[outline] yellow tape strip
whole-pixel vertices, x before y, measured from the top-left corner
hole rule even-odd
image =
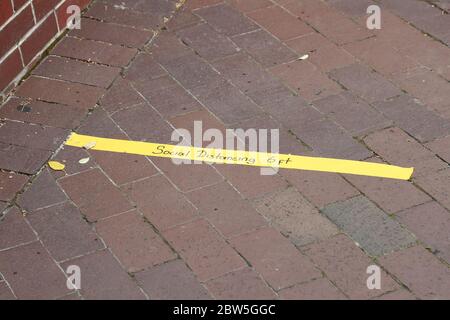
[[[358,161],[280,154],[233,150],[204,148],[134,141],[104,138],[77,134],[73,133],[66,142],[66,145],[74,147],[81,147],[90,146],[92,150],[115,152],[157,157],[184,159],[216,163],[234,164],[265,167],[276,167],[290,169],[296,169],[338,173],[360,175],[406,180],[411,178],[414,168],[406,168],[383,164]]]

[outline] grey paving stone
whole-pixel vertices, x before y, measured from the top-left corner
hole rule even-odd
[[[364,196],[358,196],[345,201],[332,204],[323,209],[324,214],[355,241],[371,256],[381,256],[405,247],[415,243],[415,238],[410,232],[405,229],[396,221],[391,218],[377,207]]]

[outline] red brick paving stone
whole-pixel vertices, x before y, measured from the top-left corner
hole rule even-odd
[[[379,112],[364,101],[353,95],[347,91],[346,91],[338,95],[335,95],[314,101],[314,106],[318,108],[323,113],[340,125],[354,136],[360,136],[366,133],[379,129],[387,127],[393,123],[386,118]]]
[[[383,22],[383,27],[378,30],[372,30],[371,33],[381,40],[389,42],[394,47],[401,52],[407,48],[413,48],[422,47],[423,44],[427,42],[436,42],[434,41],[428,41],[427,36],[396,15],[384,9]],[[367,17],[355,20],[362,26],[366,26]],[[425,53],[420,50],[420,54]],[[410,54],[408,57],[412,57]]]
[[[301,254],[290,241],[282,236],[279,232],[272,228],[262,228],[260,230],[237,237],[231,240],[231,244],[244,256],[255,269],[275,290],[279,290],[297,283],[320,277],[320,273],[308,259],[308,258]]]
[[[7,201],[11,200],[15,197],[16,193],[20,191],[27,182],[28,181],[28,177],[24,175],[19,174],[10,172],[6,172],[0,171],[0,200]]]
[[[187,192],[191,190],[206,186],[211,185],[224,179],[216,172],[213,167],[204,163],[200,164],[184,164],[176,165],[169,158],[164,159],[155,157],[151,160],[182,192]]]
[[[168,62],[163,64],[168,71],[176,80],[180,82],[182,86],[189,90],[195,89],[200,86],[207,86],[211,87],[211,85],[221,80],[220,75],[210,66],[198,56],[192,53],[189,53],[177,58],[173,59]]]
[[[339,175],[338,174],[318,172],[298,170],[291,170],[283,169],[281,172],[282,176],[286,177],[293,186],[298,190],[312,203],[319,208],[321,208],[331,203],[347,199],[359,194],[359,192]]]
[[[123,187],[131,200],[135,203],[139,209],[150,222],[159,230],[166,230],[171,227],[184,223],[199,217],[196,210],[192,204],[168,182],[166,178],[162,175],[158,175],[144,180],[138,181]]]
[[[112,0],[107,0],[108,4],[118,6],[122,6],[123,8],[145,13],[156,14],[168,14],[175,8],[174,1],[159,0],[145,1],[134,1]]]
[[[425,37],[421,34],[420,43],[417,39],[415,42],[415,45],[410,44],[404,48],[400,48],[400,51],[404,54],[418,61],[422,64],[432,69],[446,79],[450,81],[450,57],[448,53],[448,48],[440,43],[428,38],[422,39]],[[395,41],[399,41],[396,38]]]
[[[389,0],[391,1],[382,0],[381,3],[384,7],[408,21],[414,22],[420,19],[427,17],[435,17],[440,15],[441,11],[437,8],[430,4],[415,0],[406,3],[400,0]]]
[[[0,284],[0,300],[4,301],[7,300],[14,300],[16,299],[10,288],[8,286],[6,282],[5,281],[1,281]]]
[[[404,289],[400,289],[389,293],[387,293],[379,297],[377,297],[373,300],[416,300],[417,298],[411,293],[408,290]]]
[[[239,47],[243,49],[257,61],[263,65],[263,67],[268,67],[287,62],[292,61],[299,56],[269,33],[263,30],[258,30],[253,32],[243,34],[232,37],[232,39]]]
[[[11,120],[17,120],[25,122],[61,128],[72,128],[76,127],[80,124],[80,120],[84,117],[86,112],[83,108],[67,106],[53,103],[48,103],[40,101],[31,101],[20,98],[12,98],[0,108],[0,118],[3,118]]]
[[[79,266],[82,274],[81,283],[81,288],[80,293],[85,299],[92,300],[143,300],[145,297],[137,285],[127,273],[120,266],[109,251],[103,250],[88,255],[65,262],[62,266],[64,270],[70,265],[75,265]]]
[[[146,53],[139,53],[136,57],[131,64],[126,73],[125,79],[134,82],[145,82],[150,80],[167,74],[167,72],[154,60],[152,56]]]
[[[366,137],[364,141],[369,148],[379,155],[385,160],[391,164],[395,165],[415,168],[414,173],[414,177],[431,173],[447,167],[447,164],[439,159],[431,152],[425,148],[398,128],[394,127],[373,133]]]
[[[286,128],[272,118],[266,115],[237,123],[234,127],[235,131],[239,129],[246,130],[252,129],[261,130],[267,129],[267,142],[260,141],[258,145],[259,150],[263,151],[266,150],[273,153],[294,154],[298,155],[307,153],[308,149]],[[279,141],[276,140],[277,135],[271,130],[278,130]],[[277,143],[278,147],[274,144]],[[247,148],[248,142],[246,146]]]
[[[81,20],[82,28],[78,30],[73,30],[69,32],[69,36],[75,36],[81,38],[106,42],[136,48],[142,48],[153,36],[153,31],[141,30],[130,27],[114,24],[110,24],[87,18],[82,18]]]
[[[194,11],[195,14],[198,15],[205,20],[214,28],[218,31],[228,36],[232,36],[253,31],[259,29],[257,25],[250,20],[244,16],[237,10],[230,6],[226,4],[220,4],[200,9]]]
[[[149,296],[153,300],[198,300],[209,299],[210,296],[203,286],[198,281],[192,271],[188,269],[184,262],[178,259],[135,274],[136,279],[143,289]]]
[[[329,279],[351,299],[366,299],[380,295],[398,288],[399,287],[390,276],[381,270],[381,290],[369,290],[366,285],[367,275],[366,271],[367,267],[375,263],[366,255],[348,238],[344,235],[340,234],[329,239],[302,248],[302,252],[309,256],[317,266],[323,270]]]
[[[149,102],[159,112],[165,117],[171,117],[197,110],[202,108],[199,102],[182,87],[173,80],[171,80],[171,85],[166,84],[167,80],[172,78],[161,77],[150,82],[146,82],[145,84],[139,84],[135,85],[137,89]],[[153,85],[161,86],[161,88],[156,87]]]
[[[329,119],[322,119],[303,124],[297,128],[291,128],[295,135],[314,150],[318,154],[329,157],[357,160],[362,160],[371,156],[372,152],[367,149],[363,144],[352,138],[350,134],[344,131]]]
[[[244,52],[239,52],[241,53],[212,62],[214,66],[223,76],[229,80],[245,94],[249,95],[253,92],[265,89],[266,88],[275,86],[281,84],[278,80],[268,72],[267,72],[252,58]]]
[[[54,151],[59,147],[61,143],[65,140],[69,133],[68,131],[60,128],[48,127],[43,127],[39,125],[29,124],[12,121],[5,121],[0,127],[0,141],[4,143],[12,144],[30,148]]]
[[[437,139],[427,144],[425,146],[434,152],[441,158],[445,161],[450,163],[450,135],[445,137]]]
[[[95,160],[111,179],[118,185],[122,185],[133,181],[151,176],[157,173],[157,170],[147,158],[139,155],[109,152],[91,150],[90,153],[94,156]]]
[[[291,1],[283,6],[294,15],[298,16],[332,41],[340,45],[347,43],[364,39],[370,36],[371,34],[367,28],[358,26],[355,22],[345,17],[334,9],[328,6],[324,3],[313,0],[309,0],[300,2],[296,1]]]
[[[299,95],[309,101],[315,100],[324,97],[341,92],[343,90],[336,83],[331,80],[316,67],[312,64],[306,61],[300,61],[298,60],[293,62],[277,66],[270,69],[270,71],[284,83],[289,86],[292,90],[296,91]]]
[[[61,80],[65,80],[99,87],[106,88],[111,85],[115,78],[119,75],[120,69],[115,67],[111,67],[90,63],[83,62],[67,58],[52,56],[48,56],[33,72],[33,74]]]
[[[313,280],[307,283],[296,285],[290,288],[284,289],[279,292],[280,298],[284,300],[343,300],[347,299],[345,295],[338,289],[328,280],[324,278]]]
[[[66,37],[52,50],[52,54],[54,55],[72,58],[114,66],[126,66],[137,53],[137,49],[126,48],[119,45],[114,45],[95,41],[73,38],[75,37]]]
[[[257,116],[262,114],[262,110],[235,87],[226,81],[222,81],[215,86],[206,85],[202,87],[199,87],[193,90],[193,94],[198,98],[201,103],[226,124],[231,124]]]
[[[38,234],[39,238],[55,260],[60,261],[65,260],[86,254],[90,252],[104,248],[104,246],[99,238],[92,228],[87,222],[83,220],[81,213],[74,205],[69,202],[64,203],[47,208],[35,211],[27,215],[27,219],[33,228]]]
[[[229,38],[219,33],[207,24],[203,23],[178,31],[177,34],[183,42],[194,50],[201,56],[208,60],[212,60],[225,57],[226,56],[231,55],[239,51],[239,50]]]
[[[295,95],[285,87],[280,87],[279,89],[260,91],[250,94],[253,100],[257,99],[262,108],[269,114],[282,123],[284,127],[290,130],[293,134],[306,123],[322,119],[323,115],[316,109],[310,105],[301,97]],[[258,98],[257,94],[261,94]]]
[[[274,4],[268,0],[230,0],[230,5],[234,7],[240,11],[245,13],[249,12],[266,7],[272,6]]]
[[[51,174],[48,169],[44,169],[32,182],[31,186],[23,193],[18,197],[17,203],[24,209],[28,211],[33,211],[37,209],[45,207],[65,201],[67,198],[61,189],[56,182],[54,178]]]
[[[450,170],[446,169],[441,171],[420,177],[417,178],[418,185],[422,188],[445,207],[450,210]]]
[[[100,101],[100,105],[110,114],[122,109],[137,105],[146,101],[134,90],[129,81],[125,80],[121,78],[118,78],[110,89],[105,94]]]
[[[436,114],[426,108],[419,100],[406,95],[402,95],[389,99],[384,102],[379,102],[375,104],[375,107],[382,112],[389,118],[395,121],[396,125],[398,126],[413,136],[421,142],[429,141],[449,134],[450,132],[450,122],[440,117]]]
[[[66,278],[63,272],[50,257],[45,249],[40,242],[33,242],[33,243],[8,250],[0,252],[0,269],[17,297],[17,298],[26,300],[31,299],[54,299],[70,292],[67,288],[66,283]]]
[[[344,50],[338,47],[333,43],[318,33],[313,33],[287,41],[286,44],[292,49],[297,52],[300,57],[306,54],[309,54],[308,60],[319,68],[322,72],[327,72],[333,69],[350,65],[356,62],[355,58]]]
[[[191,26],[201,22],[201,19],[197,16],[195,15],[189,10],[184,7],[182,7],[182,9],[175,14],[174,18],[170,19],[165,25],[167,29],[171,31],[175,31],[183,29]]]
[[[9,145],[2,143],[0,143],[0,168],[28,174],[33,174],[37,172],[47,160],[51,157],[51,152],[43,150],[26,148],[22,147]]]
[[[434,110],[445,118],[449,119],[450,117],[449,107],[450,93],[450,84],[444,79],[434,72],[423,69],[413,74],[409,77],[399,80],[399,85],[405,90],[421,100],[423,102],[430,108]]]
[[[328,5],[338,10],[348,16],[353,17],[358,17],[367,16],[366,11],[369,6],[374,3],[370,0],[327,0]]]
[[[395,73],[399,73],[414,69],[419,66],[415,61],[397,51],[396,49],[387,42],[376,38],[370,38],[365,40],[352,43],[344,46],[343,48],[351,54],[364,62],[382,74],[389,76]]]
[[[187,46],[178,38],[174,32],[169,32],[162,30],[156,38],[148,45],[147,49],[152,55],[156,61],[166,66],[173,60],[176,60],[177,58],[181,58],[186,55],[192,55],[192,49]]]
[[[2,250],[37,240],[36,236],[30,227],[27,223],[22,214],[16,207],[12,207],[1,217],[0,224],[0,250]]]
[[[249,17],[279,39],[283,41],[302,36],[314,32],[314,30],[308,26],[306,24],[278,6],[270,6],[248,13],[247,16]]]
[[[184,7],[190,10],[198,9],[199,8],[211,6],[217,4],[221,2],[223,2],[223,0],[190,0],[192,1],[187,1],[184,5]]]
[[[169,74],[165,74],[167,75],[160,76],[156,78],[147,80],[144,82],[133,83],[130,87],[135,88],[135,91],[144,96],[150,100],[152,94],[154,94],[161,90],[162,91],[171,88],[175,87],[180,86]]]
[[[101,108],[96,108],[93,112],[89,114],[87,118],[84,120],[82,125],[78,128],[77,133],[82,134],[103,137],[118,139],[126,139],[126,135],[112,120],[105,111]]]
[[[290,238],[295,245],[300,246],[317,240],[321,240],[338,233],[336,226],[318,212],[295,188],[290,188],[279,192],[275,192],[262,198],[253,201],[255,207],[271,224],[285,235]]]
[[[142,218],[137,211],[133,211],[100,221],[96,225],[96,230],[124,267],[129,272],[136,272],[146,268],[166,262],[175,258],[174,254],[170,248],[153,229],[151,225]]]
[[[218,278],[209,281],[205,284],[208,289],[216,299],[225,300],[267,300],[276,299],[276,295],[261,278],[255,271],[247,267],[240,270],[235,271]]]
[[[244,261],[218,234],[204,219],[199,220],[173,228],[164,232],[163,236],[167,239],[186,262],[197,276],[200,281],[205,281],[209,279],[218,277],[229,272],[242,268],[246,265]]]
[[[31,76],[18,89],[15,93],[17,96],[24,97],[74,106],[85,108],[86,110],[94,107],[98,100],[104,94],[104,89],[94,87],[81,84],[71,83],[63,81],[60,81]]]
[[[261,167],[254,167],[238,165],[218,164],[214,165],[217,169],[245,198],[254,198],[266,194],[275,190],[283,189],[287,187],[287,183],[278,175],[261,175]]]
[[[358,64],[345,67],[330,72],[330,77],[340,83],[345,87],[357,95],[358,95],[369,102],[381,101],[401,94],[402,92],[395,86],[380,75],[372,71],[368,67]]]
[[[450,216],[447,211],[436,202],[431,202],[402,211],[396,214],[399,221],[415,234],[419,239],[433,250],[435,254],[450,263],[450,239],[448,236],[448,230],[450,230]]]
[[[145,29],[149,30],[159,28],[163,23],[163,16],[159,16],[158,14],[150,14],[145,12],[132,10],[128,9],[123,9],[120,7],[109,3],[99,2],[95,2],[85,14],[85,16],[91,17],[95,19],[99,19],[106,22],[116,24],[128,26],[133,27],[140,29]]]
[[[119,111],[112,115],[113,120],[117,123],[120,128],[126,132],[131,139],[139,141],[145,141],[157,143],[169,143],[172,132],[172,128],[147,104],[143,104],[129,109]]]
[[[62,187],[75,204],[87,218],[91,222],[130,210],[132,207],[125,197],[119,191],[106,177],[99,169],[94,169],[71,176],[60,179],[59,182]]]
[[[206,110],[198,110],[200,111],[195,111],[174,117],[169,120],[175,129],[183,129],[188,130],[190,134],[192,139],[193,145],[200,147],[206,147],[210,144],[205,141],[204,142],[202,138],[206,130],[212,129],[216,129],[220,131],[225,135],[226,129],[224,125],[215,117],[211,113]],[[199,140],[199,136],[201,141],[196,141],[195,138]],[[225,140],[223,143],[225,144]]]
[[[297,94],[293,92],[284,85],[276,78],[272,76],[276,81],[272,83],[267,82],[261,87],[256,86],[250,91],[246,91],[246,95],[250,97],[253,101],[263,108],[269,115],[282,122],[288,129],[291,124],[303,123],[307,118],[309,122],[312,119],[319,119],[323,115],[311,107],[308,102]],[[299,108],[302,112],[298,112]],[[295,113],[291,111],[295,109]]]
[[[394,213],[426,202],[431,200],[431,198],[419,189],[414,186],[411,182],[399,180],[353,175],[346,175],[346,178],[359,190],[380,207],[387,213]],[[371,158],[366,161],[368,162],[383,163],[379,159]]]
[[[199,214],[203,216],[222,234],[228,238],[247,232],[252,231],[267,224],[265,219],[247,202],[226,182],[223,182],[218,184],[191,192],[186,195],[189,200],[198,208]]]
[[[380,263],[391,273],[404,284],[416,295],[422,299],[448,299],[450,296],[450,272],[449,268],[421,246],[416,246],[392,254],[380,259]]]

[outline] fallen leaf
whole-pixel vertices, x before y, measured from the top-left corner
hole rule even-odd
[[[65,169],[65,165],[57,161],[49,161],[48,164],[51,169],[57,171],[61,171]]]
[[[310,55],[306,54],[302,56],[298,59],[301,60],[305,60],[309,58],[309,56]]]
[[[87,158],[83,158],[78,161],[80,164],[85,164],[89,162],[90,160],[90,159],[88,156]]]

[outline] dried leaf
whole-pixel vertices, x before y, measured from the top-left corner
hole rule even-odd
[[[85,164],[89,162],[90,160],[90,159],[88,156],[87,158],[83,158],[78,161],[80,164]]]
[[[57,161],[49,161],[48,164],[51,169],[57,171],[61,171],[65,169],[65,165]]]
[[[309,58],[309,56],[310,55],[306,54],[302,56],[298,59],[301,60],[305,60]]]

